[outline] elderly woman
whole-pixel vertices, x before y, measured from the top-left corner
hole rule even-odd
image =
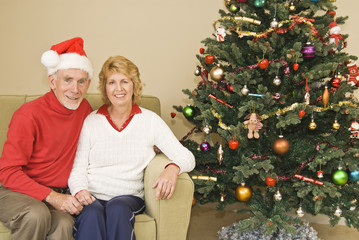
[[[163,120],[153,112],[140,107],[136,104],[140,99],[142,91],[142,85],[137,67],[134,63],[122,56],[110,57],[105,63],[99,75],[99,88],[102,94],[105,104],[97,110],[93,111],[85,120],[80,137],[76,157],[68,183],[71,192],[85,208],[77,218],[75,226],[76,230],[75,239],[135,239],[134,232],[134,216],[143,212],[145,208],[143,199],[144,195],[143,176],[145,168],[155,155],[154,147],[157,146],[172,162],[166,166],[153,187],[156,188],[156,199],[169,199],[173,193],[179,173],[191,171],[195,165],[194,155],[180,143]]]

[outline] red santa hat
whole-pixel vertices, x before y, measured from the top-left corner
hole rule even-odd
[[[41,63],[46,67],[48,71],[48,75],[54,74],[57,70],[64,69],[71,69],[69,68],[85,70],[91,79],[93,74],[93,69],[92,65],[90,61],[87,57],[85,52],[83,48],[83,39],[79,37],[75,37],[77,38],[70,39],[52,46],[51,49],[43,53],[41,57]]]
[[[336,32],[338,33],[342,30],[341,29],[337,24],[336,22],[331,22],[329,25],[330,29],[329,32],[330,30],[330,34],[332,34]]]

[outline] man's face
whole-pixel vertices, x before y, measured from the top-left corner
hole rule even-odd
[[[65,69],[63,70],[58,70],[55,78],[52,74],[48,78],[50,87],[53,91],[59,102],[65,107],[72,110],[76,110],[79,106],[88,90],[91,81],[88,77],[88,72],[78,69]]]

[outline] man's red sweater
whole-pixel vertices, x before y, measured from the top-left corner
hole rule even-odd
[[[86,117],[92,110],[88,101],[84,99],[77,110],[70,110],[61,105],[52,91],[33,101],[24,104],[14,113],[9,126],[7,137],[0,160],[0,182],[10,190],[26,194],[39,200],[43,200],[51,191],[50,187],[66,188],[69,175],[71,171],[76,152],[78,139],[80,134],[83,122]]]

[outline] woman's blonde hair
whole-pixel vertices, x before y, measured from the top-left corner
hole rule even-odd
[[[141,80],[139,75],[140,75],[138,68],[133,62],[122,56],[114,56],[107,59],[103,65],[100,73],[99,74],[99,84],[98,88],[102,96],[104,103],[108,105],[112,105],[106,93],[106,87],[107,79],[111,74],[116,73],[122,73],[133,82],[133,90],[132,103],[134,104],[139,102],[141,98],[143,87]]]

